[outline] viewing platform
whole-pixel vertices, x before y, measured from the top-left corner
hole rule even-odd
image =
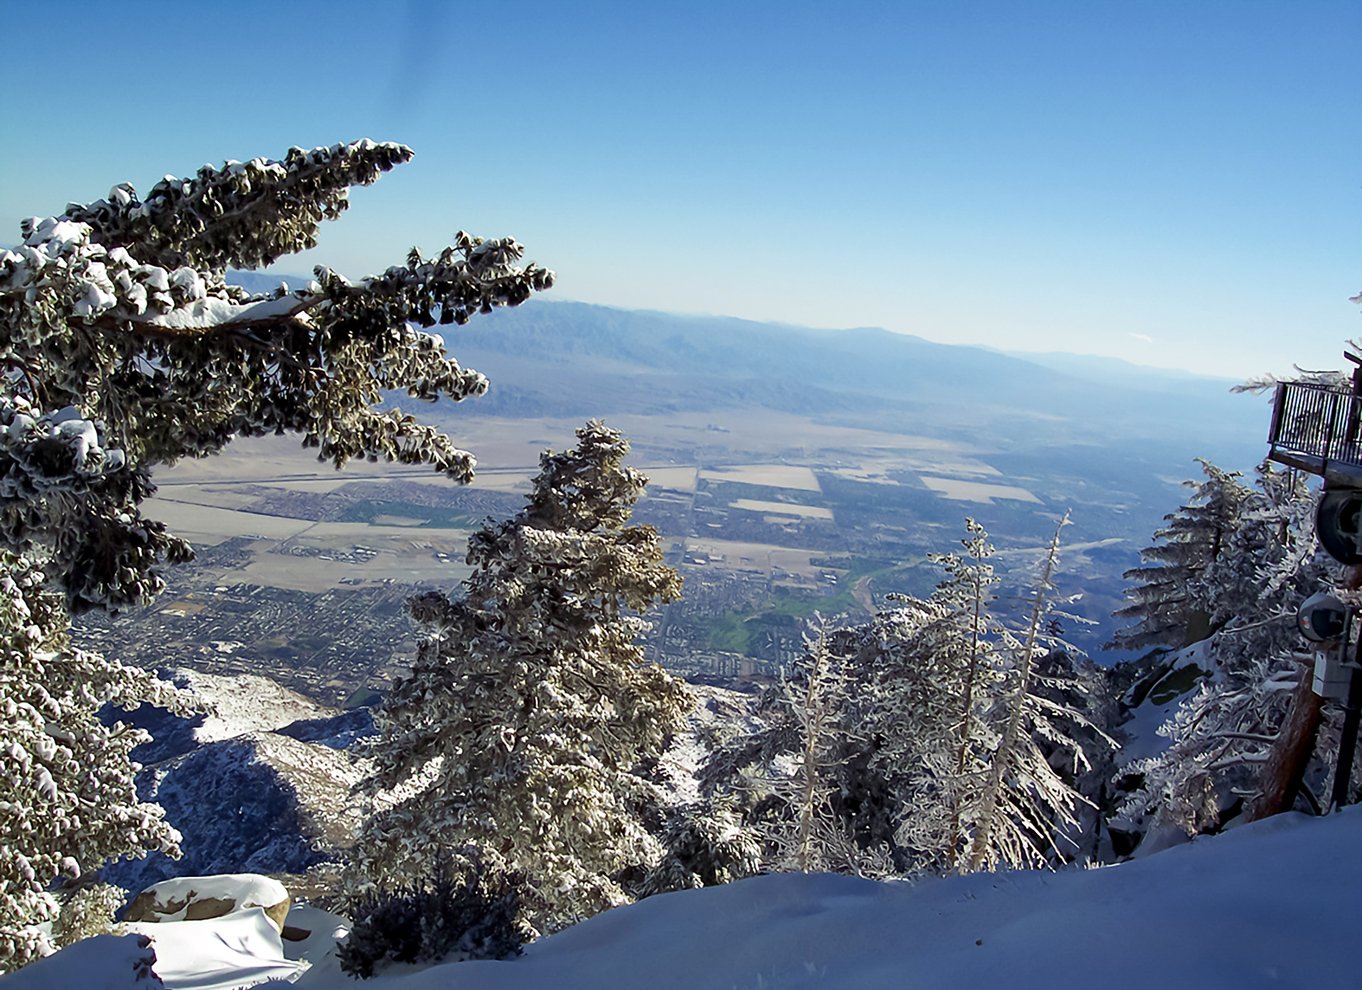
[[[1281,382],[1277,384],[1268,441],[1270,445],[1269,459],[1323,477],[1330,485],[1362,489],[1362,396],[1354,389],[1346,386],[1301,382]]]

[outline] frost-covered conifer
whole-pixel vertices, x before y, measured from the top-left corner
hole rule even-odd
[[[1216,631],[1206,642],[1205,655],[1211,674],[1159,730],[1172,742],[1163,753],[1129,768],[1144,776],[1142,786],[1125,801],[1118,817],[1137,832],[1167,824],[1192,835],[1215,827],[1259,790],[1259,775],[1284,720],[1299,679],[1311,672],[1297,657],[1303,645],[1293,623],[1295,609],[1304,598],[1331,585],[1333,568],[1314,540],[1313,517],[1315,498],[1301,474],[1265,462],[1258,470],[1256,487],[1246,488],[1239,502],[1236,525],[1222,538],[1220,550],[1191,587],[1193,605],[1205,612]],[[1316,757],[1313,783],[1317,785],[1325,769]]]
[[[1236,472],[1225,471],[1201,458],[1205,481],[1185,483],[1194,493],[1187,503],[1165,518],[1166,525],[1154,533],[1156,543],[1140,551],[1145,563],[1124,573],[1125,580],[1133,584],[1124,592],[1131,603],[1116,612],[1115,616],[1133,624],[1116,632],[1111,647],[1136,651],[1152,646],[1176,649],[1205,637],[1211,632],[1208,613],[1198,605],[1197,583],[1208,566],[1218,559],[1239,522],[1239,518],[1251,490]]]
[[[761,852],[755,832],[746,825],[737,803],[726,797],[713,797],[668,809],[659,836],[665,851],[663,857],[647,874],[641,886],[641,895],[724,884],[758,872],[761,865]]]
[[[1048,629],[1056,604],[1045,575],[1027,626],[1017,635],[995,613],[997,580],[990,561],[993,550],[982,527],[968,519],[963,554],[935,555],[947,575],[928,600],[902,597],[867,624],[837,631],[812,647],[788,684],[768,692],[757,710],[765,725],[750,737],[729,742],[703,769],[702,782],[710,791],[731,791],[746,800],[749,819],[767,843],[767,865],[773,868],[818,868],[867,873],[910,873],[1036,865],[1052,859],[1058,835],[1073,825],[1073,810],[1082,800],[1074,788],[1074,776],[1089,766],[1084,744],[1106,745],[1109,741],[1062,695],[1067,678],[1039,665],[1063,646]]]
[[[434,593],[412,600],[411,612],[428,631],[408,676],[395,683],[379,715],[382,731],[369,791],[391,790],[396,803],[370,817],[354,853],[347,884],[355,895],[421,878],[443,848],[477,847],[488,868],[524,875],[531,890],[531,922],[540,930],[556,928],[629,900],[619,874],[652,867],[663,851],[645,826],[641,812],[658,801],[655,786],[634,770],[662,754],[669,736],[681,728],[690,703],[685,686],[645,659],[635,639],[643,624],[636,613],[679,595],[680,578],[663,560],[657,532],[648,526],[629,526],[631,507],[644,491],[644,476],[622,464],[629,445],[619,433],[593,421],[579,430],[576,449],[544,455],[526,507],[511,520],[486,526],[469,539],[468,561],[475,569],[456,598]]]
[[[899,596],[900,608],[879,618],[891,635],[881,636],[877,669],[881,686],[884,746],[876,761],[888,772],[898,771],[894,789],[902,805],[894,839],[914,871],[944,873],[959,869],[969,848],[974,815],[991,753],[1000,737],[989,719],[1005,662],[999,651],[1006,631],[994,614],[999,580],[990,561],[994,551],[983,528],[974,519],[967,519],[963,553],[933,554],[928,558],[946,573],[929,599],[918,601]]]
[[[368,183],[412,155],[404,146],[363,141],[306,151],[291,149],[283,160],[204,166],[192,179],[165,178],[143,199],[127,184],[113,187],[107,199],[22,223],[20,246],[0,253],[0,638],[5,648],[0,673],[0,760],[0,971],[50,947],[35,926],[53,914],[48,887],[61,873],[89,872],[111,857],[174,847],[175,836],[153,807],[135,802],[128,752],[140,738],[125,728],[104,729],[93,717],[100,705],[185,704],[183,697],[146,675],[68,646],[69,614],[89,609],[118,609],[148,600],[164,587],[160,566],[189,558],[190,546],[141,513],[155,466],[216,452],[236,436],[295,433],[337,467],[355,455],[429,464],[457,482],[469,480],[475,460],[443,434],[395,408],[376,409],[394,389],[424,400],[463,398],[483,392],[487,380],[446,356],[441,339],[423,329],[517,302],[552,283],[552,272],[522,263],[519,244],[458,234],[455,245],[428,259],[413,251],[402,265],[353,283],[324,268],[304,290],[254,296],[224,283],[227,267],[254,268],[315,245],[318,226],[347,208],[349,186]]]
[[[807,640],[805,654],[761,697],[755,712],[761,726],[749,734],[730,739],[713,752],[700,771],[701,786],[708,794],[728,796],[743,808],[746,827],[754,831],[761,844],[763,868],[775,870],[818,870],[876,875],[901,871],[893,844],[898,807],[880,750],[886,740],[877,729],[884,706],[876,685],[877,664],[886,643],[896,642],[904,627],[917,628],[917,612],[907,608],[880,615],[863,626],[826,631],[819,626]]]
[[[59,906],[49,887],[57,877],[77,878],[113,858],[156,850],[178,855],[179,834],[164,821],[160,808],[137,800],[130,750],[149,738],[144,731],[117,724],[107,729],[96,715],[105,702],[132,709],[145,700],[172,711],[186,711],[186,699],[172,686],[150,674],[71,647],[67,637],[67,616],[62,595],[49,590],[38,561],[0,549],[0,972],[16,968],[56,947],[42,925],[57,920]]]

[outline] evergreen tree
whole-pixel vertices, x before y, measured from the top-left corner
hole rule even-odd
[[[1038,865],[1055,858],[1057,836],[1072,828],[1082,798],[1074,788],[1074,776],[1090,768],[1084,745],[1110,743],[1063,692],[1070,680],[1057,662],[1042,670],[1041,662],[1066,648],[1050,630],[1058,604],[1049,583],[1057,548],[1052,544],[1027,627],[1017,636],[994,613],[998,581],[989,559],[994,551],[982,527],[968,519],[964,553],[934,556],[947,575],[928,600],[900,597],[870,622],[814,641],[791,681],[767,692],[757,712],[765,724],[758,732],[720,748],[702,771],[702,783],[709,789],[737,793],[747,805],[749,821],[766,841],[768,867],[899,874]]]
[[[680,578],[662,559],[662,548],[653,527],[628,525],[632,506],[645,489],[644,476],[622,464],[629,444],[616,432],[594,421],[579,430],[576,449],[544,455],[525,508],[510,521],[488,525],[469,539],[468,562],[475,568],[456,599],[435,593],[412,600],[411,612],[428,631],[409,676],[395,683],[380,713],[382,732],[369,792],[393,791],[395,803],[370,817],[355,853],[347,884],[356,895],[405,882],[426,872],[441,848],[477,847],[489,869],[522,874],[535,894],[530,921],[541,930],[563,926],[629,899],[620,874],[654,866],[663,850],[644,825],[642,810],[659,802],[654,786],[634,770],[661,755],[670,736],[682,726],[690,701],[683,684],[645,660],[635,638],[643,625],[636,613],[679,595]]]
[[[0,817],[0,971],[52,948],[40,924],[53,914],[49,885],[60,874],[89,872],[111,857],[174,847],[175,833],[132,794],[129,752],[141,736],[119,725],[105,730],[93,716],[104,702],[135,708],[141,701],[183,707],[185,699],[150,676],[69,647],[69,615],[88,609],[115,610],[147,601],[165,587],[161,566],[190,558],[190,545],[141,513],[155,466],[215,453],[234,437],[293,432],[337,467],[355,455],[429,464],[457,482],[470,479],[475,459],[440,432],[395,408],[376,409],[393,389],[424,400],[480,395],[487,381],[447,356],[440,338],[421,329],[520,301],[552,283],[552,272],[519,262],[523,250],[510,239],[486,241],[460,233],[454,246],[427,260],[414,250],[403,264],[354,284],[324,268],[304,290],[254,296],[225,284],[226,269],[265,266],[288,253],[315,246],[319,224],[344,212],[351,185],[366,184],[413,154],[403,146],[362,141],[304,152],[293,148],[283,160],[204,166],[192,179],[165,178],[142,200],[130,185],[114,186],[107,199],[22,223],[22,245],[0,252],[0,635],[4,649],[0,671],[0,760],[4,760]]]
[[[754,831],[746,826],[738,803],[727,797],[712,797],[669,809],[663,821],[659,837],[665,850],[663,857],[646,875],[639,891],[640,897],[658,893],[725,884],[759,872],[761,865],[761,850]]]
[[[1237,525],[1224,536],[1218,556],[1207,565],[1193,589],[1192,602],[1208,616],[1216,632],[1205,641],[1205,656],[1211,675],[1159,731],[1171,741],[1166,751],[1131,768],[1142,775],[1142,785],[1124,802],[1119,818],[1133,829],[1144,831],[1164,824],[1191,835],[1216,828],[1259,792],[1258,775],[1282,726],[1298,681],[1312,674],[1296,657],[1302,645],[1294,623],[1295,609],[1306,596],[1331,585],[1333,567],[1316,544],[1312,527],[1315,496],[1299,473],[1265,463],[1258,469],[1257,484],[1240,499]],[[1326,769],[1317,759],[1312,773],[1318,785]]]
[[[1114,614],[1133,624],[1116,632],[1110,647],[1137,651],[1153,646],[1177,649],[1204,638],[1211,632],[1211,620],[1205,609],[1198,605],[1197,583],[1207,568],[1220,557],[1239,520],[1250,491],[1237,472],[1226,472],[1203,459],[1198,460],[1206,477],[1203,482],[1185,482],[1194,494],[1178,511],[1165,517],[1166,525],[1154,533],[1156,543],[1140,551],[1145,563],[1124,573],[1125,580],[1134,584],[1125,591],[1130,603]]]
[[[941,874],[962,868],[973,831],[973,815],[987,771],[989,755],[1000,741],[990,716],[1005,661],[999,651],[1007,632],[994,614],[999,580],[991,563],[994,550],[982,525],[967,517],[963,553],[931,554],[929,559],[946,573],[928,601],[916,603],[930,617],[909,639],[885,653],[887,698],[886,715],[893,723],[907,718],[913,731],[893,733],[882,759],[886,765],[917,767],[917,772],[900,787],[906,801],[895,838],[909,851],[918,869]]]

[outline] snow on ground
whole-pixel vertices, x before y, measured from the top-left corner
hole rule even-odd
[[[187,677],[192,688],[215,709],[195,731],[197,742],[206,743],[227,739],[257,731],[272,731],[303,719],[314,719],[337,715],[339,710],[322,706],[264,676],[244,674],[230,675],[217,675],[191,670],[176,671]]]
[[[270,982],[271,990],[550,990],[735,990],[821,988],[1041,988],[1097,986],[1107,990],[1146,990],[1150,987],[1265,987],[1357,988],[1356,931],[1362,904],[1362,810],[1354,808],[1326,819],[1282,816],[1117,866],[1059,873],[1019,872],[892,884],[830,875],[766,875],[723,887],[665,895],[611,911],[532,945],[517,960],[453,963],[383,976],[360,985],[340,974],[328,953],[333,916],[290,914],[290,923],[313,929],[313,938],[289,955],[314,964],[293,983]],[[0,982],[0,990],[66,986],[89,990],[138,985],[110,982],[82,944]],[[200,926],[205,960],[220,955],[212,922],[183,923]],[[231,973],[193,984],[168,981],[166,986],[231,987]],[[61,965],[67,983],[36,982],[40,969]],[[74,969],[62,963],[68,953],[83,961]]]
[[[150,937],[156,957],[154,971],[171,990],[228,990],[278,980],[284,983],[296,979],[304,964],[286,959],[278,930],[262,908],[255,907],[209,921],[184,921],[129,924],[126,928]],[[80,985],[73,983],[70,990],[85,990]]]
[[[100,935],[76,943],[50,957],[31,964],[18,972],[0,978],[0,985],[6,990],[160,990],[164,985],[149,968],[153,951],[141,944],[144,940],[135,935]]]
[[[1355,931],[1362,900],[1362,812],[1355,810],[1324,820],[1282,817],[1115,867],[1061,873],[1025,872],[933,880],[915,886],[824,875],[762,876],[725,887],[665,895],[602,915],[529,947],[519,960],[449,964],[413,975],[366,984],[374,990],[575,990],[846,987],[858,990],[1005,986],[1016,988],[1099,986],[1106,990],[1147,990],[1151,986],[1356,988],[1359,984]],[[312,985],[339,990],[344,983]]]

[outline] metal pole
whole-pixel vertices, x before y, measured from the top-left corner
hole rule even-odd
[[[1354,664],[1350,666],[1349,692],[1340,742],[1340,748],[1330,805],[1330,812],[1347,805],[1352,769],[1362,715],[1362,666],[1362,635],[1360,633],[1354,655]]]

